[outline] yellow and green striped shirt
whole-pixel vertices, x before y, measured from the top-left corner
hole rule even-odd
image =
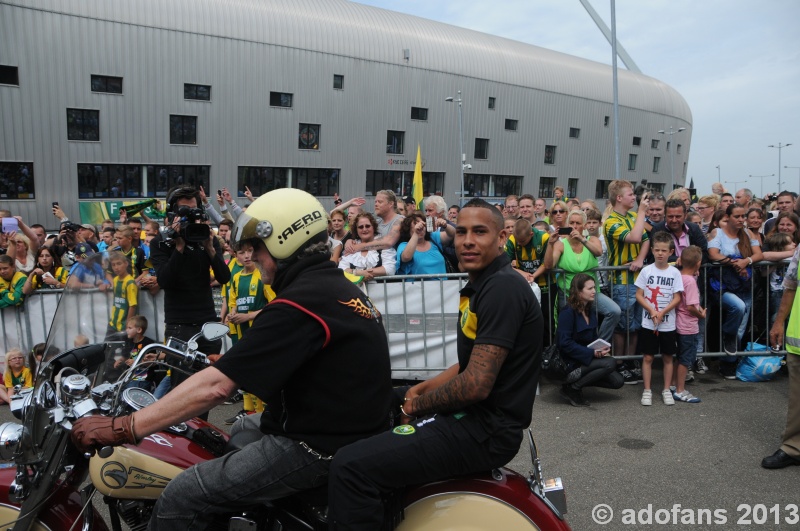
[[[109,326],[120,332],[125,329],[129,308],[132,306],[138,306],[138,288],[132,276],[129,274],[122,278],[118,277],[114,277],[113,282],[113,303],[110,314]]]
[[[649,240],[647,234],[643,232],[641,243],[626,243],[625,238],[632,230],[636,221],[637,214],[629,211],[625,216],[613,210],[604,224],[604,232],[607,242],[609,266],[618,266],[627,265],[638,257],[642,243]],[[638,273],[634,274],[629,271],[613,271],[611,277],[613,284],[633,284]]]

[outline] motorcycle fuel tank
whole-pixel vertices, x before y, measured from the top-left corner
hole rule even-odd
[[[103,458],[98,453],[90,458],[89,469],[91,481],[98,491],[104,495],[116,498],[144,500],[158,498],[170,480],[180,473],[183,469],[142,453],[134,447],[118,447],[107,457]]]

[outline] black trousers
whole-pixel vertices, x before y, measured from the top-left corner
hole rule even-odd
[[[467,431],[465,424],[478,421],[468,416],[458,419],[452,415],[434,415],[417,419],[412,423],[352,444],[340,449],[334,456],[329,474],[329,519],[332,529],[339,531],[363,530],[374,531],[381,528],[384,515],[382,495],[402,487],[440,480],[454,476],[489,470],[503,466],[513,458],[519,449],[519,439],[513,445],[510,441],[501,448],[487,437],[479,441]]]

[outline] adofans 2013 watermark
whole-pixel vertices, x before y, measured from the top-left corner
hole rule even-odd
[[[598,504],[592,510],[592,519],[596,524],[605,525],[613,522],[624,525],[740,525],[744,526],[761,525],[797,525],[800,521],[800,506],[796,504],[739,504],[734,511],[721,508],[695,508],[685,507],[680,504],[674,504],[669,508],[654,508],[652,504],[639,508],[619,508],[617,515],[609,504]]]

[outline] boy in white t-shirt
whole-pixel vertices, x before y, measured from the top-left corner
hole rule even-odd
[[[652,406],[651,378],[654,355],[660,353],[662,357],[664,377],[664,388],[662,394],[662,399],[665,405],[674,405],[674,400],[670,388],[673,372],[673,355],[677,354],[675,310],[681,300],[680,293],[684,290],[680,271],[668,264],[668,259],[674,251],[674,242],[672,237],[667,231],[654,234],[651,247],[655,262],[642,269],[635,282],[636,289],[636,299],[643,309],[642,326],[639,332],[639,343],[643,358],[642,370],[644,387],[641,404],[645,406]]]

